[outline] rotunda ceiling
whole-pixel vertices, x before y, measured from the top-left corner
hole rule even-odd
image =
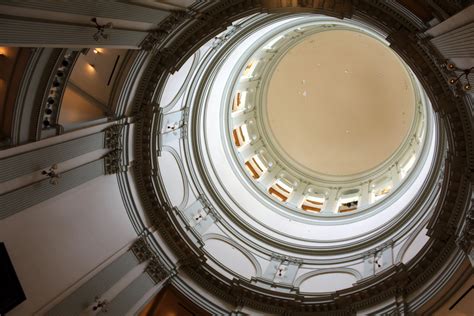
[[[357,21],[344,21],[313,15],[272,16],[265,14],[240,21],[200,48],[196,65],[186,78],[188,92],[178,87],[175,102],[159,108],[151,89],[166,90],[173,80],[162,81],[153,71],[149,71],[149,89],[140,104],[153,104],[141,126],[139,153],[150,161],[139,170],[146,182],[143,186],[151,203],[147,211],[176,249],[179,258],[207,258],[193,274],[197,278],[203,275],[203,283],[212,277],[219,282],[218,286],[230,293],[233,285],[222,284],[227,280],[238,280],[249,289],[267,293],[267,297],[296,292],[311,298],[316,307],[329,290],[345,294],[353,289],[345,290],[361,280],[371,285],[376,278],[388,278],[381,271],[397,274],[396,269],[409,260],[405,254],[412,241],[426,225],[438,200],[439,186],[446,147],[443,130],[431,108],[430,100],[416,77],[420,70],[403,53],[407,66],[399,56],[395,36],[393,53],[388,46],[388,34]],[[285,137],[300,147],[293,160],[317,174],[309,176],[291,169],[267,142],[283,143]],[[318,169],[321,151],[332,154],[333,169]],[[335,277],[346,277],[340,288],[320,287],[329,273],[333,282]],[[278,78],[279,68],[284,66],[287,58],[289,70],[281,78],[282,88],[272,86]],[[179,199],[172,200],[167,191],[176,190],[178,181],[184,192]],[[176,164],[176,176],[160,177],[170,169],[170,163]],[[331,148],[336,137],[349,139],[336,148]],[[164,151],[169,152],[176,161],[162,159]],[[323,47],[317,53],[310,51],[315,42]],[[264,102],[266,95],[274,95],[278,100]],[[262,113],[267,113],[268,124],[262,125]],[[312,136],[320,128],[318,144]],[[270,69],[276,69],[268,87]],[[358,164],[347,165],[356,160],[356,154],[360,154]],[[181,124],[184,128],[178,132],[172,128]],[[326,70],[310,71],[319,65]],[[322,40],[327,33],[329,38],[327,44]],[[412,270],[412,275],[420,275],[419,270]],[[319,177],[318,173],[327,173],[327,177]],[[370,143],[361,145],[361,138]],[[228,257],[240,258],[229,262]],[[342,31],[348,28],[359,31]]]
[[[320,173],[339,176],[355,174],[367,171],[379,165],[389,158],[403,142],[411,127],[415,110],[415,96],[408,72],[399,59],[390,48],[368,35],[356,31],[342,30],[333,30],[314,34],[296,45],[285,54],[274,69],[267,92],[267,100],[263,114],[267,116],[270,139],[279,150],[284,152],[295,165]]]

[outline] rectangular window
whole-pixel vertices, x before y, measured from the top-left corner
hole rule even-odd
[[[384,186],[386,187],[379,188],[375,190],[373,194],[374,194],[374,201],[378,201],[379,200],[388,194],[391,190],[391,186]]]
[[[247,93],[246,91],[238,91],[234,99],[232,107],[232,112],[236,112],[241,111],[245,109],[245,104]]]
[[[248,78],[252,77],[252,75],[258,63],[258,61],[253,61],[248,64],[244,70],[242,77],[244,78]]]
[[[248,132],[248,130],[246,124],[244,124],[238,127],[233,130],[233,136],[235,145],[239,148],[246,144],[250,143],[250,138]]]
[[[371,197],[371,202],[374,202],[379,200],[390,193],[392,189],[393,185],[393,182],[391,178],[386,176],[379,179],[372,184]],[[397,167],[392,167],[395,168]]]
[[[358,205],[358,200],[356,199],[345,202],[340,203],[338,210],[341,213],[354,211],[357,209]]]
[[[339,199],[338,204],[338,212],[340,213],[351,212],[357,210],[360,196],[359,195],[359,190],[357,189],[351,189],[342,193],[342,195]]]
[[[264,172],[268,169],[267,165],[264,163],[260,155],[258,154],[248,160],[245,164],[246,167],[249,172],[254,179],[259,179]]]
[[[290,195],[293,190],[293,188],[285,179],[281,178],[276,180],[272,186],[270,187],[268,191],[270,194],[283,202],[287,201]]]
[[[323,209],[325,200],[324,196],[320,195],[316,195],[312,194],[314,195],[306,195],[301,206],[302,209],[306,211],[319,212]]]

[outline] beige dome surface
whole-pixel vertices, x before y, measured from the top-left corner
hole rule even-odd
[[[387,46],[370,36],[353,31],[333,30],[312,35],[288,51],[278,64],[270,80],[267,95],[267,101],[262,112],[270,128],[269,133],[276,146],[298,165],[319,173],[338,176],[355,174],[370,170],[382,163],[392,155],[402,143],[411,127],[415,109],[415,96],[409,74],[400,60]]]

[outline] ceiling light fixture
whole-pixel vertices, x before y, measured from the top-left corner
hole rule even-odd
[[[456,77],[454,77],[450,78],[448,82],[452,85],[456,84],[459,81],[464,77],[466,82],[467,83],[463,84],[463,89],[466,91],[470,90],[472,87],[470,83],[469,76],[470,74],[474,72],[474,67],[463,69],[458,68],[455,64],[447,62],[446,63],[446,68],[447,70],[453,72],[456,76],[456,72],[462,72]]]
[[[98,310],[104,313],[106,313],[108,312],[107,307],[108,301],[106,300],[101,300],[97,295],[95,298],[95,303],[93,307],[92,308],[93,311],[97,311]]]
[[[55,171],[58,169],[58,165],[57,164],[53,164],[49,169],[50,170],[44,170],[40,173],[43,175],[44,175],[50,179],[50,184],[54,185],[58,184],[60,176],[60,174]]]
[[[90,20],[95,24],[96,29],[97,27],[97,32],[93,35],[93,39],[96,41],[99,41],[100,37],[101,38],[105,40],[109,39],[110,34],[105,34],[105,30],[108,29],[112,28],[113,26],[112,22],[107,23],[102,25],[98,23],[97,18],[96,19],[95,17]]]

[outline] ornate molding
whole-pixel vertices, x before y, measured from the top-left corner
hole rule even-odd
[[[105,147],[114,150],[120,150],[123,148],[122,133],[124,128],[124,124],[114,124],[107,128],[104,135],[105,139]]]
[[[112,149],[104,157],[104,165],[106,174],[115,174],[121,172],[125,172],[128,170],[128,166],[124,162],[124,147],[123,140],[125,124],[122,123],[112,125],[105,130],[104,137],[105,148]]]
[[[147,241],[145,235],[136,240],[130,249],[136,257],[140,264],[141,263],[149,261],[145,270],[156,284],[157,284],[164,280],[173,276],[172,272],[163,266],[163,265],[150,247]]]
[[[154,257],[154,255],[149,246],[146,240],[146,237],[143,236],[141,237],[135,241],[131,248],[131,250],[134,254],[140,263],[147,261]]]
[[[173,275],[166,269],[165,269],[156,257],[155,257],[150,260],[150,261],[148,265],[145,270],[146,273],[148,273],[155,283],[156,284],[157,284],[166,279],[167,279]]]
[[[172,11],[169,17],[167,18],[159,24],[157,29],[150,31],[147,36],[140,45],[141,48],[147,51],[149,51],[158,46],[171,34],[173,30],[186,21],[194,16],[193,12],[189,11]]]
[[[463,225],[456,242],[461,249],[469,256],[473,250],[474,246],[474,196],[472,196],[470,203],[470,208],[469,208]]]
[[[105,174],[107,175],[114,174],[122,172],[126,172],[128,169],[128,167],[122,163],[122,149],[117,149],[111,151],[104,156],[104,162]]]

